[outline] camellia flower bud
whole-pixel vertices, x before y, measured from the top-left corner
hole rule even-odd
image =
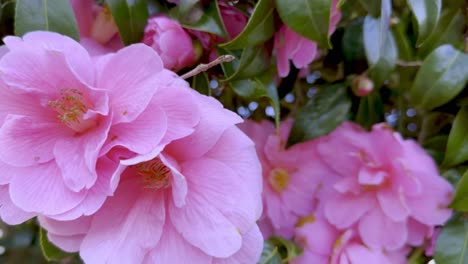
[[[178,22],[167,17],[163,16],[157,16],[149,19],[145,31],[143,42],[151,47],[161,56],[165,68],[170,69],[174,71],[178,71],[186,67],[190,67],[194,64],[196,55],[194,49],[190,36],[184,30]]]
[[[368,77],[364,75],[360,75],[353,79],[351,87],[354,94],[359,97],[366,96],[373,91],[374,87],[374,83]]]

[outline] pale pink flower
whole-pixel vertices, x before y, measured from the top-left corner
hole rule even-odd
[[[363,243],[372,249],[399,250],[407,245],[414,246],[421,246],[425,240],[432,236],[434,226],[441,225],[450,217],[451,211],[447,207],[451,199],[453,190],[451,185],[439,175],[436,165],[429,155],[416,143],[412,140],[403,140],[400,135],[384,124],[375,125],[370,133],[354,124],[346,122],[320,141],[317,148],[320,156],[327,165],[340,178],[333,184],[322,198],[324,213],[328,221],[341,231],[355,226]]]
[[[178,78],[175,74],[164,69],[159,56],[150,48],[142,44],[132,45],[114,54],[110,54],[93,61],[86,50],[78,43],[67,37],[52,32],[31,32],[22,37],[8,37],[3,40],[9,50],[0,60],[0,121],[2,125],[0,129],[0,183],[2,191],[0,202],[0,217],[9,223],[19,223],[37,214],[65,220],[94,213],[114,190],[116,185],[112,181],[120,165],[118,160],[112,160],[105,155],[113,148],[129,151],[129,158],[154,153],[172,140],[191,134],[199,114],[182,106],[192,103],[186,92],[170,87],[170,83],[177,82]]]
[[[353,264],[371,263],[388,264],[402,264],[406,263],[406,256],[408,252],[408,248],[403,248],[396,251],[384,251],[380,249],[373,249],[368,247],[362,243],[354,230],[350,229],[344,231],[340,231],[330,224],[327,221],[322,215],[311,215],[300,220],[300,224],[295,230],[295,240],[303,249],[303,253],[291,262],[294,264]]]
[[[123,44],[119,36],[117,26],[116,26],[108,6],[102,6],[95,4],[93,0],[69,0],[74,12],[77,22],[82,44],[86,46],[86,48],[90,47],[102,46],[106,48],[106,51],[110,52],[115,51],[123,47]]]
[[[317,43],[298,34],[285,25],[284,24],[275,35],[274,42],[274,48],[277,54],[277,69],[279,77],[285,77],[289,74],[290,68],[289,60],[291,59],[296,68],[300,69],[305,68],[316,58],[318,57],[318,48]],[[337,8],[338,0],[333,0],[331,6],[331,10],[329,28],[329,35],[331,35],[335,30],[338,23],[341,18],[341,11]]]
[[[145,32],[143,42],[144,43],[152,47],[162,58],[165,68],[178,71],[184,68],[192,66],[195,62],[195,51],[190,37],[177,21],[171,19],[165,16],[156,16],[149,19],[145,28]]]
[[[252,141],[234,125],[242,120],[237,115],[222,108],[221,104],[212,98],[193,93],[193,98],[197,105],[185,105],[186,110],[200,112],[200,121],[191,135],[171,142],[158,154],[135,158],[124,163],[129,167],[122,167],[123,171],[117,190],[95,214],[72,221],[57,221],[40,216],[40,224],[48,230],[49,239],[64,250],[72,252],[77,251],[86,263],[201,263],[256,263],[262,251],[263,239],[256,222],[261,213],[261,169]],[[111,153],[107,156],[120,156]]]
[[[281,123],[280,127],[279,134],[276,133],[274,126],[271,122],[265,121],[261,123],[256,123],[252,121],[247,121],[239,126],[243,131],[252,138],[256,145],[257,152],[261,162],[263,171],[263,196],[264,212],[260,221],[260,225],[262,232],[266,238],[272,235],[279,235],[287,238],[291,238],[295,224],[299,218],[311,214],[315,207],[315,194],[323,179],[327,176],[327,169],[321,169],[323,166],[316,156],[315,149],[316,142],[311,141],[297,144],[285,150],[286,141],[292,124],[292,120],[288,120]]]

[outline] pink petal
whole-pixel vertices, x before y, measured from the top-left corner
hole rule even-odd
[[[82,202],[76,207],[64,213],[55,215],[49,217],[59,220],[72,220],[84,215],[86,216],[94,214],[101,207],[105,201],[107,197],[112,195],[115,189],[111,189],[111,185],[110,182],[111,178],[117,169],[118,165],[117,163],[112,161],[106,157],[99,158],[96,169],[98,176],[97,180],[93,186],[87,191],[86,196]]]
[[[163,68],[161,60],[157,54],[149,47],[143,44],[135,44],[119,51],[107,61],[102,70],[98,75],[97,87],[108,89],[113,112],[114,112],[114,122],[116,123],[133,121],[145,110],[158,87],[157,85],[159,76],[158,74]]]
[[[63,181],[58,166],[53,162],[49,162],[40,165],[24,168],[24,174],[13,177],[10,183],[10,195],[14,204],[24,210],[30,212],[35,212],[47,215],[60,214],[76,206],[85,198],[86,192],[83,191],[78,193],[70,191]]]
[[[150,107],[153,105],[157,105],[163,110],[170,121],[167,126],[167,130],[163,140],[164,143],[187,136],[193,132],[195,126],[200,122],[200,115],[198,106],[195,102],[194,94],[189,89],[185,83],[183,85],[175,84],[167,87],[163,87],[157,92],[157,96],[153,97]]]
[[[377,192],[377,198],[381,208],[384,214],[388,217],[395,221],[401,221],[406,220],[410,212],[410,211],[406,204],[406,200],[404,195],[401,190],[399,191],[393,191],[389,188],[383,188]]]
[[[85,262],[94,263],[141,263],[147,252],[158,244],[162,233],[165,220],[165,216],[164,199],[162,195],[149,190],[144,190],[142,184],[132,177],[122,180],[114,196],[108,199],[101,209],[93,216],[91,227],[81,246],[80,255]]]
[[[2,150],[0,153],[0,159],[6,163],[16,166],[29,166],[50,161],[54,158],[53,149],[57,140],[66,136],[70,135],[71,131],[65,130],[56,123],[41,123],[29,117],[13,116],[8,116],[0,130],[0,147]]]
[[[139,154],[146,154],[150,152],[159,145],[167,129],[168,119],[164,112],[160,108],[159,106],[150,106],[134,120],[129,123],[120,123],[111,127],[106,143],[100,151],[101,155],[105,154],[112,148],[116,146],[121,146]]]
[[[215,145],[226,129],[242,121],[240,117],[234,113],[223,108],[223,106],[218,101],[213,98],[198,94],[193,95],[199,98],[196,98],[200,112],[201,119],[199,123],[196,127],[194,133],[189,136],[176,141],[170,144],[165,150],[173,157],[177,157],[179,161],[188,160],[203,156],[206,153]],[[190,145],[190,149],[186,147]]]
[[[395,264],[390,262],[390,260],[386,257],[384,253],[378,250],[374,251],[362,245],[359,245],[354,243],[352,244],[347,246],[345,250],[345,254],[346,254],[351,264],[352,263],[369,263],[390,264]]]
[[[170,219],[175,228],[184,238],[190,244],[200,249],[207,254],[211,256],[222,258],[230,256],[236,252],[241,248],[242,238],[237,228],[218,209],[211,205],[214,202],[206,199],[196,192],[189,192],[186,201],[186,206],[182,208],[175,207],[173,203],[169,202]]]
[[[307,66],[311,63],[312,63],[315,58],[317,54],[318,47],[316,42],[307,39],[302,37],[300,44],[296,52],[292,58],[292,60],[297,69],[298,68],[303,68]]]
[[[46,229],[49,234],[53,234],[64,237],[69,236],[81,235],[86,234],[89,230],[91,223],[92,217],[81,217],[75,220],[71,221],[59,221],[42,216],[38,216],[38,220],[42,228]]]
[[[182,164],[182,171],[187,178],[189,189],[191,193],[196,193],[197,197],[201,198],[200,202],[203,201],[209,202],[217,211],[221,213],[241,232],[247,232],[257,220],[260,213],[260,209],[255,201],[260,199],[260,193],[256,193],[254,188],[251,187],[250,182],[256,182],[255,177],[260,177],[260,175],[252,175],[252,179],[243,180],[237,175],[233,169],[214,159],[203,158]]]
[[[411,218],[407,221],[408,239],[407,243],[410,245],[415,247],[423,245],[426,238],[429,238],[432,231],[433,231],[433,227],[431,226],[426,225],[422,224]]]
[[[70,2],[74,12],[76,20],[77,20],[78,28],[80,33],[80,37],[89,36],[91,27],[93,23],[93,14],[92,10],[93,6],[93,0],[70,0]]]
[[[264,242],[263,237],[257,225],[254,225],[247,233],[243,235],[242,246],[240,250],[233,255],[225,259],[214,259],[213,264],[234,264],[249,263],[253,263],[259,260],[262,252]]]
[[[13,204],[10,198],[8,189],[8,185],[0,185],[0,219],[7,224],[12,225],[20,224],[36,216],[34,213],[25,212]]]
[[[97,178],[96,169],[96,162],[99,154],[99,150],[104,143],[106,139],[110,124],[109,120],[101,121],[98,127],[93,128],[93,130],[79,136],[64,138],[56,142],[54,150],[54,155],[56,159],[56,162],[62,173],[65,184],[73,191],[77,192],[85,188],[90,188],[95,182]]]
[[[175,228],[168,221],[164,227],[164,231],[160,240],[157,246],[153,249],[152,249],[143,262],[143,263],[147,264],[156,263],[187,263],[200,264],[211,263],[212,257],[206,254],[196,247],[187,242]]]
[[[171,170],[172,176],[172,184],[171,182],[173,200],[176,207],[180,207],[184,206],[188,190],[187,181],[185,176],[181,173],[178,165],[175,160],[168,156],[168,157],[161,154],[160,157],[161,161]]]
[[[325,215],[328,220],[339,229],[347,228],[356,222],[368,211],[375,206],[375,199],[368,195],[361,195],[357,196],[353,195],[341,195],[337,197],[330,197],[325,203]]]
[[[63,251],[72,253],[73,252],[78,252],[80,249],[81,244],[85,236],[86,235],[65,236],[61,236],[49,233],[47,235],[48,240],[54,244]]]
[[[401,248],[406,242],[408,234],[406,224],[404,221],[400,222],[395,222],[387,217],[379,210],[372,210],[365,215],[360,221],[358,226],[359,232],[364,243],[369,247],[375,249],[380,249],[395,250]]]

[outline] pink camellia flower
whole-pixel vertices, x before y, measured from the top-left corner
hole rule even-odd
[[[311,141],[294,145],[291,148],[285,149],[285,144],[292,124],[291,120],[282,122],[278,136],[275,132],[274,126],[271,122],[265,121],[259,124],[249,120],[239,126],[256,144],[257,152],[262,164],[263,174],[263,196],[264,212],[260,222],[260,227],[265,237],[267,238],[272,235],[279,235],[287,238],[291,238],[293,233],[294,227],[299,218],[311,214],[314,209],[315,203],[315,192],[319,187],[323,178],[326,177],[326,169],[321,169],[322,165],[320,163],[315,152],[315,142]]]
[[[316,264],[355,264],[368,263],[391,264],[403,264],[407,262],[406,257],[409,249],[405,248],[395,251],[384,251],[380,249],[373,249],[366,246],[359,239],[354,230],[348,229],[342,233],[329,223],[323,216],[318,215],[316,216],[309,216],[300,220],[300,224],[295,230],[295,239],[297,243],[303,247],[303,253],[291,262],[294,264],[307,264],[311,263]]]
[[[152,47],[161,57],[166,68],[178,71],[184,68],[192,66],[195,61],[195,51],[190,36],[184,30],[178,22],[167,17],[163,16],[157,16],[149,19],[145,29],[145,33],[143,41],[146,44]]]
[[[375,125],[370,133],[354,124],[347,122],[339,127],[327,137],[322,138],[317,147],[320,157],[340,178],[333,184],[323,199],[323,204],[324,215],[330,223],[340,230],[356,228],[363,243],[371,249],[398,250],[406,246],[421,246],[425,240],[432,236],[434,226],[441,225],[450,217],[451,211],[447,207],[451,199],[453,190],[451,185],[439,175],[437,168],[434,162],[414,140],[403,140],[400,135],[384,124]]]
[[[317,43],[298,34],[285,25],[284,24],[275,35],[274,42],[274,48],[277,53],[277,69],[279,77],[286,77],[290,70],[289,60],[291,59],[295,66],[300,69],[307,67],[318,55],[318,48]],[[338,23],[341,18],[341,11],[337,8],[338,0],[333,0],[331,6],[331,10],[329,28],[329,35],[331,35],[335,30]]]
[[[74,12],[77,22],[82,44],[87,47],[90,46],[94,50],[98,47],[103,50],[105,46],[107,52],[115,51],[123,47],[123,44],[119,36],[117,27],[114,21],[109,9],[106,5],[102,6],[95,4],[93,0],[69,0]]]
[[[95,214],[70,221],[57,221],[40,216],[40,224],[48,230],[48,236],[51,241],[63,249],[70,252],[79,251],[81,256],[86,263],[228,263],[256,263],[262,251],[263,239],[256,222],[261,213],[261,168],[255,150],[253,142],[234,125],[242,120],[237,115],[222,108],[221,104],[214,99],[193,93],[192,97],[197,104],[184,106],[189,110],[200,113],[200,120],[190,136],[170,142],[160,153],[137,158],[126,162],[116,191]],[[107,156],[120,157],[126,153],[118,151]]]
[[[31,32],[22,37],[6,37],[4,41],[9,51],[0,59],[0,121],[2,125],[0,129],[0,193],[0,216],[7,223],[15,224],[39,214],[58,219],[66,220],[92,214],[102,205],[107,196],[112,194],[115,187],[115,179],[120,163],[107,157],[107,153],[116,148],[130,153],[132,158],[153,153],[174,139],[186,136],[192,132],[198,117],[197,113],[183,107],[192,104],[186,92],[173,88],[168,88],[172,82],[177,82],[178,78],[174,73],[164,70],[161,60],[152,49],[142,44],[133,45],[113,54],[92,60],[87,51],[78,43],[67,37],[52,32]]]

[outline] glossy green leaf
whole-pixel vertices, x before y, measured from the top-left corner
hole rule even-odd
[[[359,17],[359,19],[352,21],[349,25],[345,30],[342,41],[342,49],[344,57],[348,61],[352,61],[356,60],[365,59],[365,53],[363,41],[363,38],[357,37],[356,36],[363,36],[363,19]]]
[[[395,40],[397,47],[398,53],[398,57],[403,60],[409,61],[413,60],[414,55],[413,46],[409,38],[410,36],[406,33],[407,31],[407,22],[402,19],[404,18],[400,18],[400,22],[393,26],[392,27],[392,33],[395,39]]]
[[[446,103],[452,99],[462,90],[468,79],[468,55],[456,50],[452,45],[445,45],[438,48],[425,59],[415,78],[411,91],[411,99],[416,106],[426,110],[430,110]]]
[[[457,210],[467,212],[468,210],[468,169],[463,175],[460,181],[458,182],[454,197],[452,200],[450,207]]]
[[[263,97],[267,98],[270,102],[275,112],[275,123],[278,128],[280,119],[279,115],[280,111],[280,107],[279,100],[277,92],[277,88],[272,81],[266,82],[259,77],[259,78],[240,80],[229,82],[235,93],[242,97],[253,100],[257,100]]]
[[[436,245],[434,256],[436,263],[449,264],[463,264],[468,263],[468,221],[460,217],[455,217],[443,227],[439,236],[437,240]]]
[[[447,147],[444,165],[449,166],[456,165],[468,160],[468,106],[465,106],[459,111],[455,119],[450,132]]]
[[[49,261],[58,261],[73,256],[73,254],[67,253],[58,248],[49,241],[47,237],[47,231],[41,228],[40,231],[40,246],[43,254],[45,258]]]
[[[147,4],[145,0],[134,0],[130,1],[124,0],[106,0],[107,3],[111,11],[114,21],[118,28],[120,36],[122,40],[125,45],[129,45],[133,43],[137,43],[141,41],[143,36],[144,31],[144,27],[146,26],[149,14]]]
[[[373,1],[365,0],[359,0],[359,1],[361,4],[369,13],[370,14],[375,17],[379,17],[380,16],[381,8],[381,0],[371,0]]]
[[[259,262],[258,260],[258,264],[281,264],[282,262],[281,255],[279,254],[278,247],[274,245],[270,242],[269,241],[265,241],[263,250]]]
[[[309,39],[313,40],[323,47],[330,47],[328,32],[329,28],[331,4],[332,0],[298,0],[294,1],[286,0],[275,0],[278,12],[282,20],[286,25],[299,34]]]
[[[231,50],[240,49],[261,44],[268,40],[273,36],[275,32],[274,21],[274,5],[273,0],[261,0],[258,1],[248,22],[246,26],[242,32],[235,38],[229,42],[221,44],[218,46]]]
[[[280,237],[274,236],[268,239],[268,241],[273,245],[277,247],[280,254],[282,258],[282,262],[285,263],[291,263],[289,262],[299,256],[302,252],[302,249],[295,243],[289,240],[284,239]]]
[[[326,134],[333,130],[345,120],[349,111],[351,106],[351,102],[346,93],[346,88],[341,84],[338,84],[324,88],[321,88],[318,93],[314,95],[298,113],[295,119],[289,136],[287,145],[290,146],[294,144],[313,139]]]
[[[463,37],[464,27],[465,21],[463,13],[461,9],[454,9],[452,10],[447,10],[443,12],[436,27],[432,33],[427,39],[424,44],[419,50],[419,53],[423,59],[436,48],[444,44],[450,44],[462,50],[464,43]]]
[[[28,32],[38,30],[51,31],[72,37],[76,40],[79,40],[79,33],[75,17],[69,1],[59,0],[16,0],[15,29],[15,35],[22,36]]]
[[[225,30],[224,25],[222,21],[218,4],[218,0],[210,1],[206,7],[202,5],[199,0],[186,0],[181,2],[178,6],[171,11],[171,15],[177,19],[181,23],[183,27],[215,34],[223,37],[227,37],[227,34]]]
[[[377,89],[367,96],[361,98],[360,101],[359,106],[356,117],[356,122],[360,124],[364,127],[368,129],[372,127],[372,125],[380,122],[384,120],[384,108],[381,96]]]
[[[226,80],[246,79],[252,77],[257,76],[266,71],[270,64],[270,56],[267,50],[262,46],[258,46],[254,47],[249,47],[244,49],[241,56],[236,69],[235,73],[228,77]]]
[[[211,96],[211,90],[209,81],[208,76],[205,71],[194,76],[193,78],[191,87],[196,90],[200,93],[206,95]]]
[[[389,23],[391,12],[391,2],[388,0],[382,0],[381,14],[380,18],[375,18],[369,15],[364,19],[363,31],[364,45],[368,63],[370,67],[370,76],[374,82],[375,87],[380,87],[389,76],[395,67],[398,54],[397,53],[397,47],[393,35],[392,35],[389,27]]]
[[[441,10],[442,4],[442,0],[408,0],[409,6],[413,13],[418,25],[418,33],[417,46],[421,45],[429,36],[437,25]]]

